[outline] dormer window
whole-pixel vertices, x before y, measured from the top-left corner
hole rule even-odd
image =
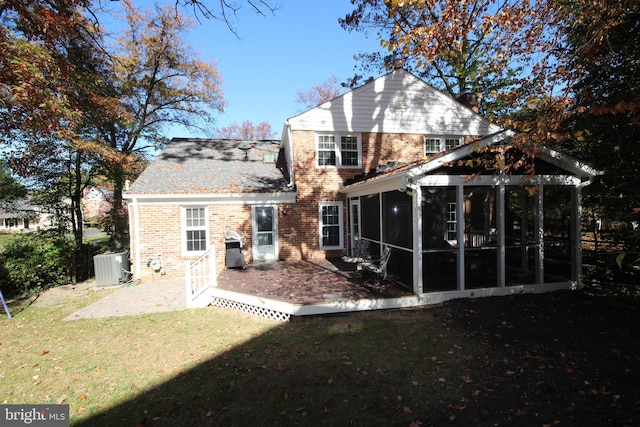
[[[340,134],[333,133],[329,134],[317,134],[316,141],[316,151],[317,167],[356,168],[361,167],[361,144],[359,135],[355,134]]]
[[[439,152],[449,150],[458,146],[462,144],[463,137],[447,136],[424,136],[424,148],[425,155],[438,153]]]

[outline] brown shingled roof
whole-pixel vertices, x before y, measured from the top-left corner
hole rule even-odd
[[[272,140],[247,141],[241,140],[186,138],[173,138],[166,147],[148,166],[132,185],[129,192],[140,194],[192,194],[215,193],[251,193],[292,191],[286,187],[287,182],[281,169],[273,162],[266,162],[262,159],[265,153],[273,153],[277,159],[280,148],[280,141]],[[251,148],[243,150],[239,146]]]

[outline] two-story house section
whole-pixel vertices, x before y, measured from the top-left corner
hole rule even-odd
[[[338,255],[349,248],[350,242],[346,238],[346,201],[339,191],[346,182],[356,177],[373,173],[388,166],[418,161],[424,157],[462,145],[500,131],[499,127],[490,123],[471,108],[435,89],[407,71],[399,69],[381,77],[290,119],[285,124],[282,135],[282,145],[287,162],[288,174],[297,194],[296,209],[303,211],[304,231],[294,229],[300,224],[291,224],[291,236],[295,236],[295,244],[287,245],[290,252],[300,257],[328,257]]]
[[[131,264],[135,279],[155,277],[184,278],[187,264],[214,252],[217,272],[224,270],[232,236],[241,247],[245,263],[339,257],[366,246],[369,256],[389,253],[388,278],[420,295],[464,296],[513,292],[516,286],[539,291],[570,286],[580,282],[580,191],[598,172],[572,158],[545,148],[535,157],[536,174],[507,175],[483,169],[472,159],[483,155],[480,149],[496,144],[509,151],[511,133],[488,122],[471,105],[452,99],[405,70],[396,70],[285,121],[281,141],[246,141],[175,137],[125,192],[129,210]]]

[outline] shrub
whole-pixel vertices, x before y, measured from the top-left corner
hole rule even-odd
[[[19,236],[10,243],[0,255],[4,279],[2,280],[3,292],[9,295],[28,295],[37,293],[45,289],[69,282],[69,264],[73,251],[73,243],[57,234],[46,232],[38,232]]]

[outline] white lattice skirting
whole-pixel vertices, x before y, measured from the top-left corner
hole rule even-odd
[[[222,298],[214,297],[210,304],[213,306],[240,311],[252,315],[272,320],[287,322],[289,321],[291,316],[289,313],[285,313],[266,308],[229,300]]]
[[[459,291],[442,292],[413,296],[385,299],[359,299],[355,300],[336,298],[320,303],[297,305],[265,298],[237,293],[216,288],[210,288],[211,306],[235,310],[272,320],[287,322],[294,316],[320,315],[325,314],[389,309],[408,308],[441,303],[456,298],[467,298],[497,296],[514,294],[548,292],[563,289],[571,289],[571,284],[565,282],[541,285],[527,285]]]

